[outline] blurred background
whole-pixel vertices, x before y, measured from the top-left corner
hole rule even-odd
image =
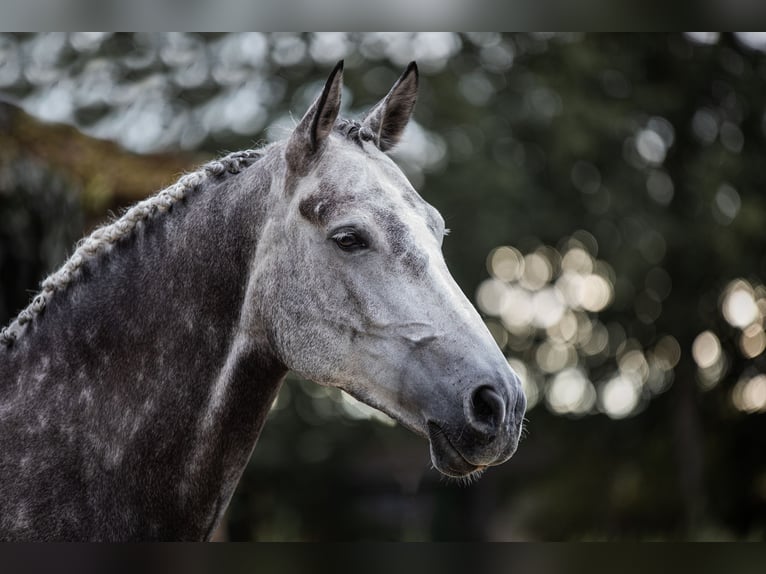
[[[62,263],[78,238],[119,210],[173,182],[183,172],[219,154],[285,137],[316,95],[335,61],[345,59],[344,116],[358,116],[385,94],[410,59],[419,63],[422,84],[414,119],[394,157],[426,200],[440,210],[452,231],[443,246],[448,265],[523,380],[529,403],[527,433],[515,458],[468,487],[443,478],[430,466],[427,443],[344,394],[290,376],[284,385],[218,535],[233,540],[762,540],[766,535],[766,170],[766,35],[713,33],[618,35],[465,33],[157,34],[0,34],[0,324],[6,324],[27,302],[43,277]]]

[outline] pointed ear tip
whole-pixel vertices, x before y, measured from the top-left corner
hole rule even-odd
[[[419,76],[419,70],[416,61],[412,60],[408,65],[406,69],[406,73],[410,73],[415,72],[413,73],[417,76],[415,77]]]
[[[344,65],[344,60],[340,59],[336,64],[332,70],[328,79],[328,81],[336,81],[340,78],[342,78],[343,71]]]

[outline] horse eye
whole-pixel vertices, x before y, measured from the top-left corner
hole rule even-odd
[[[331,238],[342,251],[356,251],[364,249],[368,247],[367,241],[354,229],[341,229],[334,233]]]

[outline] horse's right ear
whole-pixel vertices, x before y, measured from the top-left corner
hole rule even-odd
[[[411,116],[417,99],[418,81],[419,74],[416,63],[412,61],[407,67],[405,71],[389,92],[373,109],[368,112],[363,121],[363,125],[369,128],[375,136],[375,140],[379,148],[384,152],[390,150],[398,143]]]
[[[323,90],[319,97],[314,101],[291,135],[288,143],[287,152],[288,161],[299,158],[308,154],[313,154],[320,150],[324,141],[331,132],[337,118],[340,108],[343,77],[343,59],[336,64],[336,65],[326,82]]]

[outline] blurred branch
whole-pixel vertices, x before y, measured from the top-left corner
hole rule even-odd
[[[35,119],[13,104],[0,101],[0,165],[31,157],[44,163],[74,183],[81,189],[81,203],[87,218],[101,217],[106,210],[137,201],[173,182],[181,173],[204,161],[208,156],[196,153],[178,152],[143,155],[129,152],[112,142],[96,139],[83,134],[75,128],[67,125],[46,123]]]

